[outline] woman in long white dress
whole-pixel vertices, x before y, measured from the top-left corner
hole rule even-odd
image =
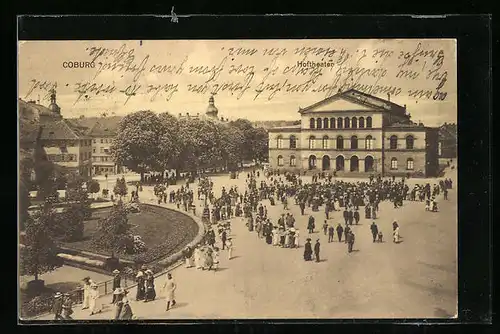
[[[399,227],[400,226],[396,227],[393,233],[393,241],[394,243],[398,243],[400,242]]]
[[[273,246],[277,246],[279,243],[279,239],[280,237],[279,232],[277,227],[274,227],[272,234],[273,234],[273,240],[272,244]]]
[[[99,300],[99,295],[98,286],[95,282],[90,285],[89,296],[89,303],[90,315],[93,315],[102,311],[102,304]]]
[[[294,243],[295,241],[295,247],[298,248],[299,248],[299,231],[297,228],[295,231],[295,238]]]
[[[196,247],[194,251],[194,260],[196,269],[200,269],[202,268],[201,257],[201,251],[199,247],[200,246],[196,246]]]

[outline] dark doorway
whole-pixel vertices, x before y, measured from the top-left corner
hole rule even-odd
[[[312,155],[309,158],[309,167],[310,171],[311,169],[315,169],[316,167],[316,156]]]
[[[373,172],[374,170],[374,161],[373,157],[369,156],[365,157],[365,172]]]
[[[322,170],[329,170],[330,168],[330,157],[326,155],[325,155],[322,160]]]
[[[356,156],[352,156],[350,160],[350,171],[352,172],[359,171],[359,158]]]
[[[336,170],[339,171],[343,171],[344,169],[344,157],[342,156],[338,156],[336,159]]]

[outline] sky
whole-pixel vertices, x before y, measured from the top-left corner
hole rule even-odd
[[[56,84],[57,102],[64,117],[122,115],[139,110],[151,110],[158,112],[201,114],[207,110],[209,96],[213,93],[220,116],[231,119],[247,118],[253,121],[264,120],[299,120],[298,109],[311,105],[342,90],[354,87],[385,99],[389,91],[391,102],[406,106],[414,121],[421,121],[429,126],[437,126],[445,122],[457,122],[456,41],[451,39],[397,40],[373,40],[369,39],[321,40],[302,39],[298,40],[154,40],[132,41],[20,41],[18,45],[18,97],[25,100],[38,100],[45,105],[50,104],[48,90]],[[87,68],[68,68],[68,62],[87,63]],[[420,90],[429,91],[428,95],[409,96]]]

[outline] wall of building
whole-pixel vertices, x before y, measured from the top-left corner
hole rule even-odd
[[[43,141],[43,146],[48,160],[56,164],[73,170],[84,176],[90,176],[92,152],[91,143],[90,139],[84,139],[80,140],[57,140]]]
[[[117,173],[116,165],[112,156],[110,152],[110,148],[112,144],[113,137],[97,137],[92,139],[92,154],[93,174],[96,175],[113,174]]]
[[[301,124],[303,130],[320,130],[316,128],[311,129],[310,124],[310,119],[313,118],[317,119],[318,118],[329,118],[327,119],[334,118],[336,119],[340,117],[343,118],[349,117],[350,120],[353,117],[364,117],[365,121],[365,128],[366,126],[366,118],[371,116],[372,120],[372,128],[382,128],[383,124],[383,119],[384,113],[377,111],[367,111],[363,110],[361,111],[343,111],[321,112],[310,112],[306,113],[301,116]]]
[[[439,172],[439,128],[427,128],[426,133],[426,175],[430,177],[431,176],[438,176]]]

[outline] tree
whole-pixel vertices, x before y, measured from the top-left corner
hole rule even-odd
[[[49,202],[47,202],[39,212],[35,213],[25,221],[25,233],[20,250],[20,275],[34,275],[36,282],[41,274],[51,271],[62,265],[61,261],[57,256],[58,251],[51,234],[52,228],[55,218],[55,214]]]
[[[125,246],[129,237],[130,226],[128,222],[127,211],[122,201],[120,201],[113,206],[108,217],[99,220],[97,230],[93,236],[93,242],[96,247],[106,250],[112,253],[112,258],[116,252],[122,254],[125,250]]]
[[[89,199],[87,190],[85,186],[86,182],[84,178],[78,175],[70,174],[70,177],[68,178],[66,190],[66,200],[74,210],[80,210],[84,218],[87,219],[91,217],[91,200]]]
[[[243,154],[245,147],[245,139],[243,134],[240,129],[234,126],[225,124],[220,124],[221,140],[221,151],[222,159],[225,165],[229,170],[234,171],[238,166],[241,162],[243,158]]]
[[[268,137],[268,132],[263,128],[257,128],[253,130],[252,139],[251,143],[252,151],[252,156],[257,162],[261,162],[268,161],[268,146],[269,142]]]
[[[57,219],[58,223],[59,231],[58,235],[62,236],[63,240],[67,242],[72,242],[82,240],[84,235],[84,222],[86,218],[85,213],[78,204],[70,204],[70,206],[64,209],[64,211],[59,215]]]
[[[161,169],[160,148],[160,141],[165,131],[161,122],[157,115],[151,111],[138,111],[125,116],[119,123],[116,136],[111,147],[112,154],[117,164],[124,166],[133,171],[141,174],[141,182],[144,181],[144,172],[149,168],[155,170]]]
[[[117,178],[115,186],[113,191],[115,195],[120,196],[120,201],[122,198],[122,197],[127,195],[128,191],[125,179],[122,176],[121,180],[120,178]]]
[[[28,210],[31,204],[29,191],[26,185],[25,179],[21,179],[19,185],[19,221],[21,230],[24,230],[25,222],[29,217],[29,213]]]
[[[168,169],[178,169],[178,164],[179,156],[181,152],[181,144],[179,141],[179,133],[180,129],[178,119],[167,113],[163,113],[158,116],[160,121],[162,124],[162,132],[160,136],[159,147],[159,158],[162,172]]]
[[[98,181],[94,180],[92,180],[88,182],[87,186],[88,192],[92,193],[93,194],[99,193],[100,189],[100,185]]]

